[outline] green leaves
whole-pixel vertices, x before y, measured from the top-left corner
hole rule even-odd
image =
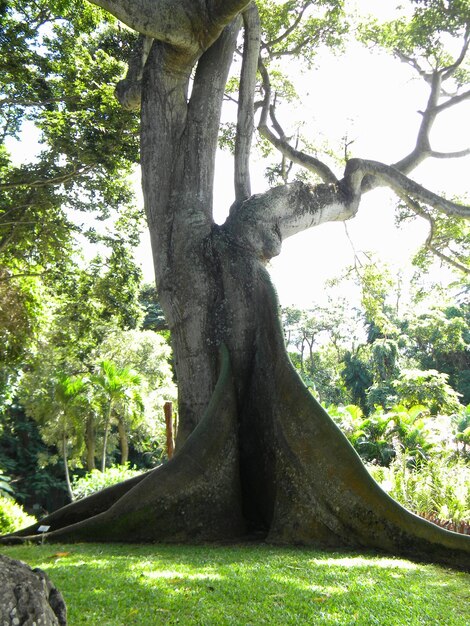
[[[452,57],[446,49],[450,37],[462,40],[468,31],[470,24],[470,5],[468,0],[449,2],[442,0],[411,0],[406,8],[411,5],[412,10],[397,19],[382,24],[376,19],[362,25],[359,30],[360,37],[365,44],[373,43],[398,55],[403,54],[414,59],[422,59],[428,61],[434,70],[452,64]]]
[[[342,38],[347,30],[347,26],[343,9],[345,3],[341,0],[323,0],[316,2],[309,0],[291,0],[281,3],[270,0],[263,0],[259,5],[262,28],[262,47],[266,52],[269,58],[276,58],[289,55],[300,57],[311,63],[320,45],[326,45],[330,47],[341,46]]]

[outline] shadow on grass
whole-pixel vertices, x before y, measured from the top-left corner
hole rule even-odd
[[[415,624],[461,626],[470,622],[470,575],[437,567],[417,564],[401,559],[343,553],[323,553],[306,549],[276,548],[264,545],[220,546],[115,545],[80,544],[76,545],[17,546],[1,550],[6,554],[26,561],[47,571],[64,596],[68,605],[70,626],[95,625],[103,626],[176,624],[227,625],[289,624],[410,626]]]

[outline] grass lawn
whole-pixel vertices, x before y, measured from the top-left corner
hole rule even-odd
[[[64,595],[67,605],[70,626],[147,626],[163,624],[200,625],[308,625],[411,626],[417,625],[464,626],[470,625],[470,575],[431,565],[420,565],[401,559],[344,553],[326,553],[305,549],[271,547],[266,545],[192,546],[99,544],[47,545],[1,547],[0,552],[45,570]]]

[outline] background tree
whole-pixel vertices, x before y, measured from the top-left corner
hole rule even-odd
[[[83,407],[80,396],[84,391],[86,384],[81,378],[71,377],[59,372],[56,378],[50,377],[47,393],[33,393],[24,398],[25,407],[29,414],[32,414],[41,426],[42,436],[47,443],[56,445],[63,460],[64,475],[68,494],[72,501],[73,497],[69,469],[69,456],[68,449],[70,442],[75,440],[76,445],[83,436],[83,422],[79,415]],[[48,395],[52,398],[52,402],[47,400]]]
[[[417,211],[428,206],[451,216],[468,216],[470,210],[435,194],[407,176],[425,157],[438,155],[430,147],[430,128],[437,114],[469,96],[443,94],[442,83],[457,77],[469,44],[467,2],[450,11],[439,2],[412,4],[411,35],[394,43],[412,55],[423,52],[434,61],[430,73],[430,98],[424,110],[415,149],[392,165],[358,158],[349,159],[339,177],[325,161],[292,146],[277,119],[277,100],[269,75],[274,58],[296,52],[311,61],[318,43],[336,44],[345,31],[341,2],[253,3],[243,0],[206,3],[175,0],[135,3],[125,0],[99,0],[95,1],[142,35],[125,82],[119,87],[122,102],[141,106],[141,156],[144,196],[153,249],[158,292],[172,336],[179,395],[178,453],[169,463],[143,477],[139,477],[51,516],[52,538],[81,539],[189,540],[239,536],[248,530],[260,531],[272,541],[321,544],[368,546],[469,566],[470,548],[468,538],[450,534],[416,518],[387,497],[369,477],[354,450],[297,377],[285,353],[277,302],[263,265],[280,251],[283,239],[325,221],[343,221],[356,215],[363,194],[380,185],[390,186],[401,200]],[[244,36],[235,143],[235,197],[227,221],[220,227],[213,221],[212,191],[221,106],[242,19]],[[298,180],[252,196],[248,168],[254,120],[254,101],[257,88],[262,96],[258,125],[260,134],[291,160],[306,166],[317,178],[312,185]],[[452,58],[441,54],[440,36],[449,34],[461,39],[460,51]],[[388,33],[388,25],[373,33]]]
[[[102,416],[103,426],[103,446],[101,464],[101,470],[105,471],[106,463],[107,446],[110,424],[113,417],[117,420],[121,451],[121,464],[126,465],[128,458],[128,443],[126,427],[126,420],[136,420],[143,415],[143,404],[139,389],[141,378],[136,372],[127,367],[119,368],[109,361],[102,361],[92,378],[92,382],[97,389],[101,398],[103,412]]]

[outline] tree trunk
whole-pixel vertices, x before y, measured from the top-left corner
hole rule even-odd
[[[112,401],[110,401],[105,420],[103,436],[103,445],[101,463],[101,471],[104,472],[106,468],[106,463],[107,443],[110,423],[111,419],[112,409]]]
[[[70,500],[73,501],[74,497],[71,484],[69,470],[68,466],[67,443],[67,439],[65,431],[62,438],[62,452],[63,456],[64,472],[67,490]]]
[[[165,429],[166,435],[166,442],[167,458],[171,459],[174,453],[174,447],[173,424],[173,406],[172,402],[164,402]]]
[[[129,451],[128,438],[126,428],[122,418],[118,418],[118,431],[120,444],[121,456],[121,465],[126,465],[128,461]]]
[[[95,461],[95,453],[96,435],[94,425],[94,420],[91,416],[87,418],[86,425],[85,439],[86,449],[86,465],[88,473],[89,472],[96,468]]]
[[[252,533],[273,543],[377,549],[464,568],[470,568],[470,538],[443,530],[407,511],[385,494],[369,475],[350,443],[305,387],[290,362],[285,349],[276,295],[265,268],[266,261],[279,253],[283,238],[324,221],[347,219],[357,211],[364,176],[376,166],[351,161],[341,182],[310,187],[299,182],[269,190],[265,194],[244,198],[248,186],[237,180],[237,199],[224,226],[215,225],[212,218],[212,190],[220,111],[227,77],[240,24],[235,19],[212,45],[213,32],[199,33],[201,45],[190,98],[188,92],[195,57],[192,38],[186,50],[179,42],[154,41],[143,75],[141,157],[145,204],[152,242],[158,293],[171,332],[179,391],[179,425],[174,458],[152,472],[51,514],[44,521],[52,527],[48,539],[63,541],[207,541],[240,538]],[[213,7],[244,6],[247,2],[213,2]],[[15,534],[23,538],[34,534],[33,527]],[[105,5],[132,6],[123,0]],[[186,3],[187,11],[201,3]],[[102,455],[105,459],[107,427]],[[241,179],[245,168],[237,168]]]

